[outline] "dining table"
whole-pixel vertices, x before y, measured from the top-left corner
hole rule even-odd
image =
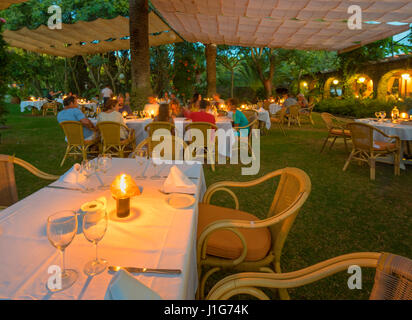
[[[273,103],[269,105],[269,110],[271,114],[275,114],[279,111],[281,110],[282,106],[275,103]]]
[[[21,101],[20,106],[21,112],[24,112],[26,107],[34,107],[38,109],[39,110],[41,110],[43,105],[48,102],[47,101],[46,99],[38,99],[40,100],[35,100]]]
[[[401,159],[400,168],[404,170],[406,169],[405,164],[410,164],[410,162],[403,160],[403,156],[405,143],[412,141],[412,121],[399,121],[396,123],[389,119],[379,120],[375,118],[365,118],[363,119],[355,119],[356,122],[364,123],[372,126],[382,131],[386,134],[392,136],[398,136],[401,141]],[[390,142],[392,140],[387,138],[378,132],[374,132],[374,140],[386,142]],[[393,163],[393,156],[388,157],[380,160],[383,162]]]
[[[80,224],[72,242],[66,249],[65,263],[67,268],[78,270],[78,279],[71,287],[59,292],[51,292],[47,287],[50,266],[60,265],[59,253],[49,242],[46,229],[48,216],[62,210],[71,210],[77,212],[77,218],[81,220],[80,206],[85,203],[104,196],[107,201],[108,228],[98,246],[99,257],[107,260],[109,265],[148,268],[181,269],[181,274],[165,274],[140,273],[132,274],[135,278],[164,299],[194,299],[198,284],[196,260],[196,242],[198,211],[198,204],[206,190],[206,185],[201,164],[197,162],[168,161],[155,167],[150,159],[142,158],[140,163],[134,159],[113,158],[111,168],[105,173],[91,175],[85,182],[81,182],[80,190],[85,187],[94,188],[93,192],[85,193],[77,190],[55,189],[50,186],[73,187],[72,183],[63,182],[62,178],[37,191],[0,212],[0,299],[83,299],[98,300],[104,298],[114,274],[106,269],[103,273],[93,276],[87,276],[83,271],[84,265],[96,255],[94,245],[86,240]],[[166,179],[172,166],[176,166],[196,185],[195,200],[191,206],[180,209],[171,206],[169,201],[173,194],[165,194],[159,191]],[[131,214],[126,218],[118,218],[116,214],[115,203],[110,190],[100,190],[97,186],[113,181],[118,174],[127,173],[133,178],[141,191],[140,195],[130,198]],[[157,173],[161,179],[151,179]],[[144,175],[145,179],[134,179]]]

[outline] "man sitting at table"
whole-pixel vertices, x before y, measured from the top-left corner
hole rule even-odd
[[[289,107],[294,105],[298,105],[298,101],[294,98],[287,92],[286,91],[283,95],[284,101],[282,108],[286,108],[286,114],[289,114]]]
[[[187,114],[187,117],[193,121],[191,122],[208,122],[213,124],[217,124],[216,123],[215,117],[211,114],[206,112],[207,107],[209,106],[209,102],[205,100],[201,100],[199,106],[199,111],[191,112]]]
[[[85,140],[94,140],[97,136],[96,129],[92,122],[86,117],[78,107],[77,100],[74,96],[68,96],[63,101],[64,109],[58,113],[57,117],[57,121],[60,123],[66,121],[77,121],[81,123],[83,127],[83,134]]]
[[[233,114],[233,126],[236,127],[243,127],[248,126],[249,122],[247,118],[241,111],[237,109],[237,101],[233,98],[229,99],[228,98],[227,104],[229,108]],[[247,137],[249,132],[249,128],[245,130],[241,130],[241,137]],[[240,133],[236,132],[238,136],[239,134]]]
[[[144,110],[146,112],[150,114],[151,115],[153,110],[153,115],[156,116],[158,115],[159,111],[159,104],[158,104],[155,96],[150,96],[149,95],[148,100],[149,103],[145,105]]]
[[[112,99],[107,101],[104,105],[102,109],[102,112],[97,115],[97,123],[108,121],[109,122],[116,122],[125,125],[125,123],[122,114],[119,112],[117,110],[119,106],[119,101],[114,99]],[[122,127],[120,129],[120,136],[121,140],[124,140],[128,138],[128,132],[126,128]]]

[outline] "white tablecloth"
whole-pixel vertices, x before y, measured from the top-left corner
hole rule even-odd
[[[401,140],[408,141],[412,141],[412,125],[398,124],[391,123],[388,119],[388,122],[380,122],[374,121],[370,119],[357,119],[354,121],[356,121],[368,124],[373,126],[380,130],[389,135],[393,135],[398,136]],[[383,139],[382,135],[379,134],[374,138],[379,141]]]
[[[283,107],[275,103],[270,105],[269,106],[269,110],[271,114],[275,114]]]
[[[259,109],[258,112],[258,117],[259,121],[261,121],[265,122],[266,128],[269,130],[271,126],[270,116],[268,111],[263,109]]]
[[[20,104],[21,112],[24,112],[24,110],[26,107],[33,106],[39,110],[41,110],[42,106],[46,103],[47,103],[47,100],[40,100],[36,101],[22,101]]]
[[[79,107],[82,108],[80,107],[85,107],[89,109],[93,109],[91,110],[96,111],[97,108],[97,104],[94,102],[86,103],[82,103],[78,102]],[[56,99],[56,101],[62,104],[63,104],[63,99]]]
[[[87,277],[83,272],[84,265],[95,257],[94,245],[86,240],[83,234],[79,232],[66,250],[66,267],[79,271],[79,277],[72,287],[58,293],[50,293],[45,286],[49,277],[48,268],[52,265],[60,265],[60,258],[57,251],[48,240],[46,230],[46,218],[58,210],[78,210],[82,204],[104,195],[108,201],[108,211],[112,217],[116,205],[109,191],[98,191],[91,193],[82,193],[77,191],[43,188],[0,213],[0,299],[103,299],[109,283],[113,275],[106,271],[94,277]],[[107,231],[103,239],[99,244],[99,257],[107,259],[110,265],[182,269],[182,274],[177,276],[145,274],[135,275],[137,279],[157,293],[164,299],[194,299],[197,287],[196,244],[198,201],[202,197],[206,187],[204,179],[202,166],[198,164],[190,165],[185,164],[180,166],[187,176],[200,178],[193,181],[197,184],[196,203],[188,209],[173,209],[165,201],[168,196],[157,191],[165,180],[136,180],[137,185],[144,187],[141,195],[131,199],[133,217],[124,222],[110,218]],[[106,182],[111,182],[118,173],[129,173],[133,178],[142,171],[134,159],[116,159],[107,175],[100,177]],[[159,175],[167,175],[171,165],[162,165]],[[98,186],[97,177],[91,176],[89,186]],[[145,172],[148,177],[152,176],[153,169],[151,165]],[[52,184],[64,185],[61,181]]]

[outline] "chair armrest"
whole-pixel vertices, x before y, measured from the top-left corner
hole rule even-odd
[[[258,122],[258,119],[256,119],[254,120],[246,126],[240,127],[233,127],[233,129],[235,129],[237,131],[241,129],[245,129],[250,127],[257,122]]]

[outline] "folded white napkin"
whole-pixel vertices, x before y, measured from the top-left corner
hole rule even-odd
[[[109,284],[108,288],[105,295],[105,300],[162,300],[162,298],[155,292],[133,277],[130,273],[125,270],[121,269],[120,271],[116,272]]]
[[[177,192],[182,193],[195,194],[197,187],[181,170],[175,165],[171,167],[171,168],[168,176],[166,180],[163,185],[163,191],[167,193]]]
[[[72,184],[80,183],[87,179],[86,178],[80,171],[80,167],[81,168],[80,164],[76,163],[77,164],[74,164],[72,168],[63,175],[60,179],[60,181]]]

